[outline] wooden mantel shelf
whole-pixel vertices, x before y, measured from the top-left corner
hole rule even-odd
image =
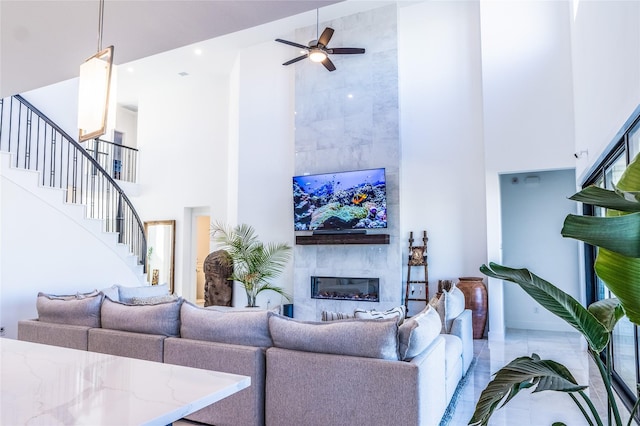
[[[314,235],[296,235],[296,245],[332,245],[355,244],[389,244],[390,238],[388,234],[318,234]]]

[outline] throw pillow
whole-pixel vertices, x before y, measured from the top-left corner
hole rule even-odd
[[[101,323],[100,310],[103,296],[97,292],[93,296],[81,295],[51,295],[40,292],[37,297],[37,303],[36,305],[39,321],[44,322],[93,327],[100,327]]]
[[[445,307],[444,325],[447,333],[449,333],[454,319],[458,317],[465,309],[465,299],[464,295],[461,290],[454,285],[449,292],[443,292]]]
[[[326,322],[327,321],[334,321],[354,318],[354,315],[346,313],[338,312],[327,311],[323,311],[322,313],[321,320]]]
[[[429,301],[429,305],[436,310],[440,318],[441,326],[441,333],[446,333],[447,331],[445,327],[445,297],[442,293],[440,297],[435,296]]]
[[[305,322],[272,314],[269,318],[269,328],[274,346],[287,349],[311,352],[354,356],[392,360],[398,360],[397,324],[395,320],[365,320],[353,319],[340,321],[322,322]]]
[[[409,360],[423,352],[440,333],[442,327],[440,317],[434,308],[428,305],[425,309],[416,315],[407,319],[399,328],[399,343],[400,359],[405,360]]]
[[[180,309],[183,299],[179,298],[173,301],[149,305],[131,305],[115,301],[105,297],[101,310],[102,328],[141,333],[169,336],[179,336],[180,330]]]
[[[158,296],[164,296],[169,294],[169,289],[168,284],[163,284],[161,285],[148,285],[144,286],[130,287],[118,285],[119,297],[119,301],[126,303],[130,303],[132,298],[136,297],[138,298]]]
[[[386,311],[368,310],[357,308],[354,310],[354,314],[355,318],[364,319],[395,319],[399,327],[405,319],[405,308],[402,304],[402,306],[395,307]]]
[[[174,301],[178,299],[178,295],[172,294],[174,295],[168,295],[145,297],[131,297],[129,304],[136,305],[151,305],[168,302]]]
[[[240,345],[260,347],[272,347],[272,342],[269,331],[268,320],[269,311],[259,309],[221,312],[211,309],[200,308],[186,301],[181,307],[181,325],[180,330],[182,338]]]
[[[119,301],[119,289],[117,285],[113,285],[113,286],[106,288],[102,289],[101,291],[105,296],[110,298],[110,299],[115,301]]]

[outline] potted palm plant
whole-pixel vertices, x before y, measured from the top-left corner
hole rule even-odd
[[[258,238],[253,227],[243,224],[232,227],[217,223],[212,226],[212,238],[219,246],[229,254],[233,267],[233,273],[230,279],[241,283],[247,295],[247,307],[256,307],[256,298],[259,293],[269,290],[276,292],[290,301],[292,297],[280,287],[270,284],[270,280],[277,277],[282,273],[291,254],[291,247],[285,243],[272,243],[264,244]]]
[[[618,320],[626,315],[633,324],[640,325],[640,160],[636,157],[621,176],[615,191],[591,186],[572,196],[573,200],[607,209],[607,217],[596,217],[569,215],[565,220],[562,235],[580,240],[599,247],[594,271],[616,297],[598,301],[585,308],[571,296],[526,269],[514,269],[492,263],[481,267],[481,271],[488,276],[515,283],[545,308],[567,322],[584,336],[588,344],[588,351],[597,366],[607,393],[610,417],[607,423],[622,426],[621,416],[613,393],[611,371],[602,361],[600,355],[604,351],[610,357],[611,335]],[[551,360],[541,360],[537,353],[514,360],[497,372],[480,397],[469,425],[486,425],[494,410],[510,401],[521,389],[532,388],[534,392],[549,390],[567,392],[581,411],[588,425],[604,425],[603,421],[589,397],[584,391],[588,387],[579,384],[565,366]],[[630,426],[640,401],[637,400],[631,411]]]

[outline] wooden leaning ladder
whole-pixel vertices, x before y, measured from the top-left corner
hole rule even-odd
[[[409,243],[409,249],[407,275],[405,295],[405,309],[408,317],[409,309],[409,301],[421,301],[428,303],[429,298],[428,277],[427,250],[427,232],[423,230],[423,245],[419,246],[414,246],[413,232],[410,232]],[[411,280],[411,269],[414,267],[424,267],[424,280]],[[414,297],[413,294],[415,291],[411,289],[412,284],[424,284],[424,297]]]

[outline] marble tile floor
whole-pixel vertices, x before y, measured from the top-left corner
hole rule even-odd
[[[586,352],[586,345],[578,333],[568,332],[556,332],[525,330],[507,330],[505,340],[501,342],[482,340],[474,340],[474,351],[478,361],[462,391],[453,417],[448,426],[466,426],[474,411],[476,403],[482,391],[491,379],[491,375],[516,357],[537,353],[543,359],[551,359],[561,363],[569,369],[579,383],[588,383],[589,387],[587,391],[606,424],[606,395],[597,368]],[[549,391],[532,394],[525,389],[504,407],[497,410],[491,418],[489,426],[551,426],[554,421],[561,421],[570,426],[585,426],[587,423],[579,410],[567,394]],[[628,422],[629,416],[623,405],[619,403],[620,409],[624,424]],[[192,426],[200,424],[183,420],[173,423],[177,426]],[[636,422],[631,423],[638,426]]]
[[[606,394],[596,366],[586,353],[586,344],[578,333],[525,330],[507,330],[505,340],[501,342],[482,340],[474,340],[474,350],[478,360],[470,378],[463,389],[453,417],[450,426],[460,426],[467,425],[482,391],[491,379],[492,374],[517,357],[537,353],[543,359],[550,359],[565,365],[571,372],[579,383],[589,385],[587,392],[606,423]],[[493,426],[551,426],[554,421],[561,421],[570,426],[582,426],[588,424],[573,401],[566,393],[548,391],[532,394],[526,390],[521,392],[504,407],[494,412],[489,424]],[[624,424],[628,423],[629,415],[620,401],[619,406]]]

